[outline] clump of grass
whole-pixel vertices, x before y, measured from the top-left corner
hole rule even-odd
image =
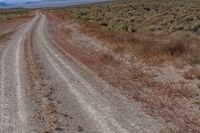
[[[133,48],[135,52],[136,52],[138,56],[148,63],[152,64],[164,62],[174,58],[179,57],[189,51],[190,49],[187,48],[187,45],[185,41],[184,40],[174,39],[168,39],[168,41],[164,41],[161,39],[159,39],[155,36],[150,36],[152,37],[143,38],[136,42],[134,47]]]
[[[112,54],[107,53],[103,53],[105,54],[100,55],[100,59],[104,64],[108,65],[112,65],[117,63],[117,62],[114,58]]]
[[[182,54],[188,50],[187,48],[186,50],[186,45],[183,39],[182,40],[178,39],[174,39],[170,41],[170,42],[163,46],[162,50],[163,52],[168,54],[172,56],[178,56]]]
[[[194,69],[191,69],[183,74],[183,77],[186,79],[191,80],[196,79],[200,79],[200,70],[196,68],[192,68]]]
[[[126,49],[125,48],[125,47],[121,45],[117,45],[117,46],[113,48],[113,51],[116,53],[124,53]]]
[[[193,65],[194,64],[199,64],[200,62],[200,49],[197,48],[197,49],[191,51],[190,55],[188,55],[190,56],[186,58],[186,62],[189,64]]]

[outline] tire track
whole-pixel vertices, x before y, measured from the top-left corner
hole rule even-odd
[[[29,33],[25,44],[25,55],[27,70],[27,75],[29,83],[30,88],[28,89],[28,93],[30,97],[32,102],[35,106],[33,109],[32,114],[32,119],[35,123],[34,124],[36,128],[37,126],[37,133],[51,132],[51,133],[57,129],[63,130],[62,129],[58,120],[58,116],[56,104],[58,102],[54,96],[52,94],[54,93],[55,89],[48,80],[45,75],[42,71],[43,70],[43,66],[39,63],[37,57],[34,52],[33,49],[33,34],[35,29],[35,25],[34,27],[30,34]]]
[[[31,28],[33,24],[36,21],[37,17],[37,15],[33,20],[27,23],[20,29],[16,32],[16,33],[12,38],[12,39],[5,44],[5,49],[2,56],[0,66],[1,64],[1,79],[0,83],[1,83],[0,87],[1,95],[1,105],[0,114],[1,112],[0,119],[0,129],[2,133],[25,133],[28,131],[27,126],[27,120],[25,100],[25,91],[26,87],[25,85],[25,81],[22,81],[22,77],[24,76],[23,63],[23,49],[22,45],[24,42],[26,35],[26,34]]]

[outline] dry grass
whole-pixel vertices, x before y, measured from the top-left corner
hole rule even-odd
[[[121,53],[119,52],[130,51],[130,46],[132,47],[132,51],[137,54],[136,56],[141,59],[147,63],[154,64],[161,63],[167,61],[175,60],[180,57],[183,57],[183,59],[186,63],[195,64],[200,62],[200,46],[198,46],[197,50],[192,49],[194,40],[197,40],[197,36],[195,36],[200,34],[200,30],[199,9],[200,2],[197,0],[192,0],[192,2],[189,0],[169,0],[167,1],[163,0],[159,1],[155,0],[146,1],[132,0],[126,0],[124,1],[119,1],[112,3],[100,4],[96,4],[70,8],[68,9],[64,8],[57,10],[60,12],[67,12],[80,23],[84,25],[86,29],[87,28],[92,29],[90,34],[104,40],[108,40],[116,45],[119,44],[118,46],[114,46],[114,52]],[[88,30],[84,29],[86,34],[88,34]]]
[[[137,56],[147,63],[151,64],[155,64],[165,62],[170,60],[175,59],[178,57],[180,57],[190,51],[190,50],[187,45],[187,44],[184,40],[176,39],[172,39],[170,38],[166,41],[165,41],[154,36],[155,37],[148,38],[150,37],[145,38],[141,39],[143,40],[137,39],[140,40],[133,44],[133,50],[136,54],[137,52]]]
[[[191,80],[196,79],[200,79],[200,70],[196,68],[193,68],[183,74],[183,77],[186,79]]]
[[[100,59],[103,64],[110,65],[114,65],[118,63],[119,62],[115,59],[114,58],[112,54],[106,53],[104,53],[100,55]]]
[[[192,14],[190,22],[186,21],[184,26],[187,27],[193,23],[198,29],[198,20],[194,19],[196,15],[196,10],[190,12],[190,8],[194,6],[194,9],[197,9],[197,6],[200,2],[193,0],[193,3],[186,0],[175,0],[165,1],[159,2],[155,0],[151,0],[150,2],[134,0],[131,1],[116,2],[113,4],[102,4],[81,6],[70,8],[63,8],[52,10],[46,11],[49,13],[58,13],[60,17],[64,20],[71,18],[75,19],[84,28],[80,29],[86,34],[88,34],[102,40],[109,42],[113,45],[113,52],[122,54],[126,52],[130,52],[146,63],[153,64],[157,64],[169,61],[176,63],[176,60],[181,58],[184,64],[188,63],[192,64],[196,64],[200,63],[200,46],[198,45],[194,48],[194,44],[200,44],[197,35],[198,35],[197,30],[193,31],[194,27],[193,26],[189,27],[192,29],[185,29],[175,28],[180,26],[183,22],[179,20],[186,19],[190,19],[187,17],[185,18],[187,12],[181,12],[184,9]],[[180,9],[180,13],[174,9],[174,5],[177,5],[177,10]],[[160,25],[161,22],[161,28],[155,28],[152,32],[152,28]],[[168,19],[176,22],[171,23],[167,21]],[[167,26],[163,26],[163,24],[166,20]],[[136,31],[135,27],[139,28]],[[142,20],[141,23],[137,21]],[[157,19],[161,17],[161,20]],[[175,18],[172,17],[172,13],[173,15]]]
[[[151,87],[153,92],[149,92],[149,90],[136,90],[136,92],[137,96],[133,95],[138,101],[143,102],[145,108],[145,112],[155,117],[159,117],[161,116],[166,122],[167,123],[171,123],[175,126],[172,129],[168,124],[167,127],[168,132],[173,133],[175,132],[180,133],[178,132],[185,133],[191,133],[200,131],[199,126],[198,117],[191,116],[183,111],[185,110],[184,109],[181,104],[179,104],[178,99],[190,98],[194,96],[194,92],[187,86],[172,87],[170,84],[166,84],[165,86],[154,83],[155,84]]]

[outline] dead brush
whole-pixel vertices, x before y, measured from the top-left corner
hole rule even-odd
[[[183,74],[182,76],[186,79],[191,80],[196,79],[200,79],[200,70],[196,68],[192,68],[194,69],[191,69],[188,71],[184,73]]]
[[[139,70],[133,74],[132,75],[132,79],[136,80],[134,79],[141,79],[139,78],[144,77],[144,74],[142,70],[141,69],[137,69]]]
[[[143,40],[137,41],[137,44],[136,42],[133,48],[133,50],[140,59],[141,59],[146,63],[151,64],[155,64],[163,62],[168,60],[169,58],[170,57],[166,55],[166,54],[162,52],[162,44],[158,44],[160,43],[158,42],[152,38],[149,38],[146,40],[147,39]]]
[[[169,82],[165,85],[161,85],[158,83],[151,87],[152,90],[149,92],[145,89],[143,93],[146,93],[146,97],[143,97],[142,101],[144,104],[145,109],[147,113],[155,117],[161,116],[166,122],[172,123],[177,126],[174,127],[176,128],[171,129],[170,133],[173,132],[178,132],[187,133],[191,131],[199,131],[198,127],[199,123],[199,122],[195,120],[198,118],[191,116],[186,115],[188,114],[183,113],[184,108],[182,106],[178,101],[177,99],[187,98],[191,98],[194,94],[194,93],[189,86],[182,85],[178,86],[172,86]],[[141,94],[138,93],[137,98],[139,97],[141,102]],[[166,128],[170,130],[170,127]]]
[[[168,97],[173,98],[182,97],[189,98],[193,96],[194,94],[194,93],[189,86],[183,85],[178,86],[172,87],[173,86],[169,87],[166,87],[166,93]]]
[[[100,55],[100,59],[104,64],[108,65],[112,65],[117,63],[117,62],[114,58],[112,54],[106,53],[104,53]]]
[[[124,33],[123,32],[124,36],[123,34],[122,37],[125,36],[127,37],[123,37],[126,39],[123,39],[123,41],[116,40],[114,39],[116,35],[114,35],[116,33],[111,33],[114,34],[110,36],[112,36],[111,43],[113,46],[113,52],[119,54],[124,54],[132,52],[133,47],[135,42],[132,41],[135,41],[131,39]],[[118,33],[117,35],[120,36]]]
[[[189,46],[187,45],[186,41],[178,39],[168,38],[168,40],[167,41],[163,39],[159,39],[155,36],[149,36],[151,37],[146,36],[148,37],[141,37],[141,40],[137,41],[134,45],[133,49],[136,54],[145,62],[151,64],[156,64],[161,63],[166,61],[170,61],[176,58],[177,57],[179,57],[190,50]]]
[[[172,39],[168,44],[167,42],[164,46],[163,44],[162,51],[163,52],[170,55],[171,56],[179,56],[188,50],[186,46],[186,44],[184,40],[176,39]]]
[[[113,50],[115,53],[124,53],[126,49],[125,46],[119,45],[118,45],[114,47]]]

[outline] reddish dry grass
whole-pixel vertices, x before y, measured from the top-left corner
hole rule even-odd
[[[79,25],[84,25],[80,29],[81,31],[90,36],[94,36],[99,39],[106,41],[111,43],[109,44],[113,44],[114,49],[113,51],[117,53],[121,53],[128,52],[132,53],[140,59],[144,61],[146,63],[152,64],[156,64],[164,62],[173,60],[181,56],[189,51],[188,45],[186,40],[182,40],[174,38],[160,37],[153,35],[141,33],[133,34],[128,33],[130,34],[124,32],[118,33],[103,31],[99,30],[100,28],[96,25],[88,23],[88,24],[83,23],[79,22],[82,23]]]
[[[200,70],[196,68],[192,68],[194,69],[191,69],[183,74],[183,77],[186,79],[192,80],[193,79],[200,79]]]

